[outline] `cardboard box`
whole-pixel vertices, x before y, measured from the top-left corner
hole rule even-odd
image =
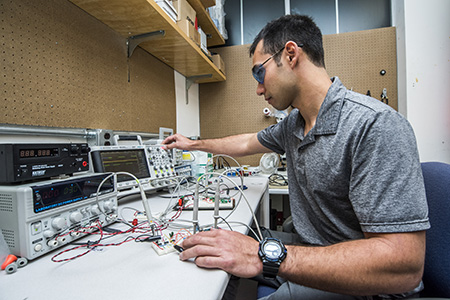
[[[200,36],[197,30],[196,31],[194,26],[193,26],[191,27],[190,28],[189,36],[200,48]]]
[[[183,21],[178,21],[177,23],[180,28],[184,32],[185,32],[187,36],[193,40],[199,47],[200,45],[200,36],[198,32],[195,28],[194,24],[189,20],[185,20]]]
[[[213,62],[224,75],[226,75],[225,72],[225,66],[224,62],[219,54],[214,54],[216,55],[212,55],[211,58]]]
[[[196,16],[196,12],[189,3],[185,0],[173,0],[173,5],[177,12],[178,16],[177,21],[191,20],[193,24],[195,21]]]

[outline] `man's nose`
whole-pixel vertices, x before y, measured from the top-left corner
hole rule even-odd
[[[265,91],[264,84],[258,83],[256,90],[257,95],[260,96],[264,95]]]

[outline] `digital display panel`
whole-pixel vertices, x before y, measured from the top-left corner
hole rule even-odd
[[[37,213],[77,202],[90,198],[95,197],[98,188],[100,184],[109,174],[101,174],[103,175],[92,176],[85,178],[81,178],[59,182],[41,186],[32,186],[34,202],[34,212]],[[112,176],[104,182],[99,192],[99,195],[112,192],[114,191],[114,181]]]
[[[101,151],[100,153],[101,163],[102,161],[103,172],[127,172],[132,174],[138,178],[146,178],[150,177],[147,161],[145,154],[145,149],[130,149],[132,150],[108,151]],[[117,181],[120,182],[133,180],[130,176],[124,175],[117,175]]]
[[[25,158],[44,157],[51,157],[58,156],[59,154],[59,148],[37,148],[35,149],[20,149],[19,152],[19,157],[21,158]]]

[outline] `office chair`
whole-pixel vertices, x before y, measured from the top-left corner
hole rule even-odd
[[[426,250],[425,267],[423,279],[425,288],[421,295],[423,297],[450,297],[450,200],[450,164],[435,162],[422,163],[422,168],[429,211],[429,216],[431,227],[426,234]]]
[[[423,278],[425,288],[421,293],[422,299],[432,297],[440,297],[439,299],[443,299],[442,297],[450,297],[450,224],[450,185],[450,165],[438,162],[421,163],[429,211],[429,217],[432,228],[427,231],[426,241],[427,245],[426,251],[425,268]],[[266,286],[258,285],[258,298],[261,298],[274,292],[276,289]],[[284,231],[293,232],[292,220],[289,217],[282,226]]]

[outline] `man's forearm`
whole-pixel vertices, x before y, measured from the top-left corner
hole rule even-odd
[[[239,157],[253,154],[260,153],[269,152],[270,150],[262,146],[257,139],[256,134],[242,134],[216,139],[195,140],[191,142],[188,150],[197,150],[214,153],[215,154],[224,154],[235,157]]]
[[[418,286],[422,275],[425,244],[424,239],[424,233],[409,233],[398,235],[389,240],[375,238],[371,238],[345,242],[325,247],[310,247],[288,246],[288,256],[281,266],[279,276],[296,283],[307,286],[341,294],[360,295],[393,294],[407,292]]]

